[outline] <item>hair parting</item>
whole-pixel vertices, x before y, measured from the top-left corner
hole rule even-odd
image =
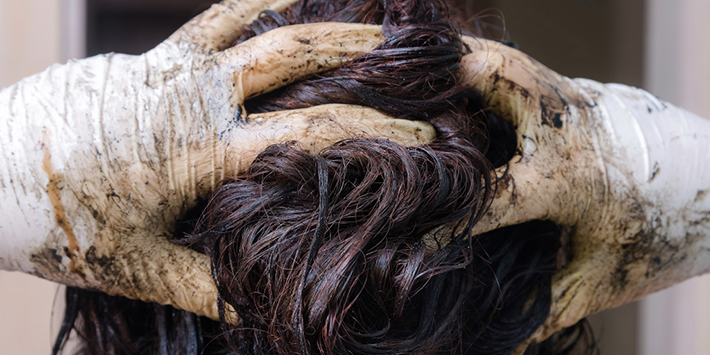
[[[81,340],[84,354],[476,354],[511,354],[548,319],[551,301],[551,277],[556,270],[561,231],[553,223],[536,221],[475,236],[470,232],[493,197],[492,167],[504,164],[517,147],[512,127],[486,113],[481,93],[456,83],[461,58],[469,50],[461,43],[461,24],[454,21],[444,0],[301,0],[283,12],[266,11],[243,32],[237,43],[280,26],[325,21],[382,24],[385,41],[374,50],[357,57],[338,68],[247,101],[248,112],[267,112],[339,103],[368,106],[393,116],[428,121],[438,134],[429,144],[407,148],[386,139],[345,139],[319,152],[308,152],[293,141],[269,146],[257,156],[245,173],[226,179],[208,202],[197,210],[198,218],[187,217],[177,242],[209,255],[219,297],[221,323],[167,306],[154,305],[68,287],[68,306],[54,352],[59,353],[72,328]],[[587,333],[576,328],[541,344],[529,346],[526,354],[566,353],[568,346]],[[237,325],[225,322],[231,308],[236,313]]]

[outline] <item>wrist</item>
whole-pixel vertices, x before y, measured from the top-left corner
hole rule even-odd
[[[80,130],[86,126],[79,124],[83,117],[90,117],[90,113],[85,111],[92,107],[100,92],[108,59],[104,55],[79,61],[72,61],[64,65],[54,65],[42,72],[26,78],[0,92],[0,143],[2,147],[3,184],[0,188],[0,197],[3,214],[0,218],[1,233],[0,244],[0,254],[5,255],[2,268],[30,272],[39,272],[34,261],[38,250],[53,250],[55,262],[68,264],[72,246],[83,241],[79,240],[68,245],[66,232],[61,227],[71,226],[77,216],[71,206],[77,202],[72,193],[65,175],[72,162],[72,156],[82,147]],[[89,96],[77,106],[76,97],[80,91]]]
[[[663,226],[655,226],[671,236],[681,238],[695,223],[693,218],[683,221],[682,214],[690,210],[699,212],[710,211],[710,199],[704,199],[703,192],[710,189],[710,164],[706,163],[710,148],[710,121],[659,99],[645,91],[619,84],[596,85],[601,95],[598,101],[605,109],[602,122],[607,138],[603,143],[604,159],[607,171],[617,173],[609,179],[618,186],[624,180],[638,196],[645,201],[646,220],[650,222],[660,217],[675,220]]]

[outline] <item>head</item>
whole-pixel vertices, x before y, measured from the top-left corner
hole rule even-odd
[[[507,354],[527,348],[529,353],[570,351],[580,335],[574,331],[559,334],[546,344],[527,344],[527,340],[544,324],[550,313],[552,276],[564,263],[562,244],[566,230],[548,222],[533,222],[474,236],[472,231],[494,192],[492,168],[506,163],[517,145],[512,127],[489,113],[480,93],[457,82],[460,60],[469,51],[460,38],[465,23],[452,18],[444,2],[418,0],[378,1],[301,1],[282,14],[267,12],[245,32],[239,42],[278,26],[319,21],[337,21],[382,24],[385,40],[379,47],[339,68],[246,102],[247,112],[269,112],[335,103],[369,106],[391,116],[427,121],[435,129],[436,137],[425,145],[406,147],[385,139],[361,138],[341,141],[319,152],[311,152],[294,143],[273,144],[261,152],[244,172],[226,180],[214,195],[182,228],[175,241],[208,254],[222,305],[220,323],[168,308],[71,289],[69,300],[76,308],[68,310],[64,330],[75,326],[94,352],[183,352],[226,349],[244,354],[341,353],[468,353]]]

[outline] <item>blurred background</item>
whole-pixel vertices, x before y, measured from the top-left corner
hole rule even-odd
[[[518,43],[521,49],[555,70],[570,77],[585,77],[604,82],[617,82],[644,88],[664,99],[710,118],[710,0],[471,0],[469,7],[488,23],[491,35]],[[0,0],[0,88],[10,85],[23,77],[40,71],[52,64],[105,52],[141,53],[153,47],[182,24],[215,1],[197,0]],[[603,355],[710,355],[710,278],[697,278],[632,304],[589,317]],[[61,310],[51,318],[58,285],[31,276],[0,271],[0,354],[49,354],[61,315]]]

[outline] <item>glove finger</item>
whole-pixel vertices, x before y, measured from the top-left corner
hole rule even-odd
[[[217,291],[211,275],[209,258],[205,255],[181,246],[172,244],[164,237],[149,236],[124,238],[117,241],[113,251],[107,255],[109,262],[101,262],[101,253],[98,249],[95,256],[85,258],[91,273],[87,273],[86,279],[90,283],[89,287],[98,289],[111,295],[120,295],[128,298],[168,305],[214,319],[219,319],[217,303]]]
[[[253,38],[214,56],[214,62],[204,84],[213,87],[222,87],[221,82],[232,88],[229,102],[234,108],[248,98],[260,95],[313,74],[331,69],[361,53],[370,51],[383,41],[383,37],[380,26],[352,24],[317,23],[313,24],[289,26],[278,28]]]
[[[487,107],[495,114],[511,123],[517,129],[519,142],[522,141],[523,135],[532,136],[551,127],[562,128],[570,117],[571,104],[583,108],[584,103],[573,102],[578,95],[568,95],[567,93],[577,93],[578,89],[572,84],[571,80],[554,72],[522,52],[499,43],[478,38],[464,37],[464,42],[471,48],[472,53],[465,55],[462,61],[461,84],[476,88],[483,93]]]
[[[508,165],[498,168],[495,173],[497,177],[494,196],[488,209],[474,228],[474,234],[479,234],[503,227],[515,225],[534,220],[548,220],[554,217],[552,206],[554,193],[553,187],[536,168],[520,156],[515,156]]]
[[[516,225],[534,220],[555,220],[554,207],[556,201],[553,197],[556,188],[552,182],[544,177],[537,169],[521,156],[514,156],[510,163],[497,169],[491,178],[496,182],[493,195],[490,204],[473,229],[471,235],[479,235],[499,228]],[[433,251],[437,250],[448,243],[453,228],[458,228],[454,234],[459,234],[467,226],[458,222],[444,226],[440,229],[434,231],[428,236],[424,237],[428,250]]]
[[[314,154],[338,141],[349,138],[386,138],[406,146],[413,146],[425,144],[434,139],[436,135],[435,129],[427,122],[393,118],[385,115],[371,108],[353,105],[329,104],[302,109],[249,115],[243,122],[240,130],[232,131],[234,135],[224,140],[233,143],[229,145],[231,151],[226,154],[228,160],[227,165],[236,167],[236,171],[243,171],[252,162],[255,157],[269,145],[289,141],[298,141],[304,149]]]
[[[200,52],[209,53],[224,50],[234,42],[242,32],[242,28],[257,19],[260,13],[265,10],[270,10],[281,12],[293,4],[297,0],[225,0],[220,3],[212,5],[209,9],[194,18],[177,30],[168,40],[173,43],[195,45]]]

